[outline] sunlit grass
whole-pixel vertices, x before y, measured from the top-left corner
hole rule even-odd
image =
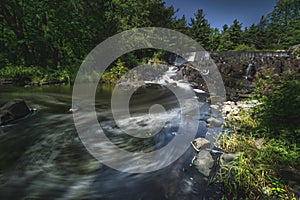
[[[259,129],[259,123],[256,122],[249,112],[241,112],[238,118],[232,121],[228,121],[228,125],[233,129],[227,130],[220,136],[219,145],[227,153],[237,153],[237,159],[228,164],[221,164],[219,173],[220,181],[223,187],[224,199],[296,199],[292,186],[287,184],[289,180],[285,180],[281,175],[281,170],[289,167],[298,173],[297,166],[300,166],[299,148],[296,144],[292,144],[285,140],[281,139],[276,139],[268,137],[258,137],[257,135],[261,135],[269,129]],[[266,135],[270,135],[269,131]]]

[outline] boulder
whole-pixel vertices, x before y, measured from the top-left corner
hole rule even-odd
[[[207,177],[210,175],[215,162],[215,161],[212,156],[210,152],[205,150],[203,150],[198,153],[197,158],[194,162],[194,164],[200,173]]]
[[[215,118],[212,117],[206,120],[207,124],[208,122],[209,127],[220,127],[223,123],[223,122]]]
[[[4,125],[9,123],[13,121],[24,117],[31,113],[31,111],[27,105],[24,100],[16,99],[17,100],[13,100],[7,103],[0,108],[0,125]]]
[[[210,149],[211,145],[210,141],[206,140],[208,139],[202,138],[198,138],[194,140],[193,140],[191,144],[192,144],[193,148],[198,152],[201,150],[203,150]]]
[[[222,154],[220,159],[221,163],[222,163],[226,165],[231,162],[237,159],[238,155],[237,157],[237,154],[227,153],[228,154],[224,154],[226,153]]]

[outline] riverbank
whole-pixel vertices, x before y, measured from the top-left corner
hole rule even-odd
[[[224,150],[224,152],[236,155],[236,159],[229,163],[220,162],[219,179],[222,185],[224,196],[228,199],[239,199],[243,198],[256,199],[295,199],[300,197],[300,171],[298,167],[300,165],[299,154],[299,148],[298,144],[288,142],[290,136],[284,136],[280,139],[266,136],[263,136],[264,131],[262,126],[260,129],[257,119],[252,116],[253,110],[257,109],[261,104],[257,101],[246,101],[244,102],[226,102],[224,107],[223,112],[227,125],[218,142],[218,146]],[[254,132],[259,132],[260,136]]]
[[[224,103],[222,113],[225,120],[225,127],[223,133],[216,145],[222,149],[227,154],[234,154],[236,159],[228,163],[220,162],[220,168],[218,172],[219,180],[222,186],[223,190],[224,199],[296,199],[300,198],[300,173],[299,138],[300,134],[299,123],[299,95],[299,73],[273,74],[269,74],[263,73],[255,82],[255,90],[251,97],[243,101],[234,102],[230,101]]]
[[[295,67],[293,71],[279,74],[269,69],[264,72],[257,73],[253,85],[254,92],[250,94],[250,98],[243,101],[234,102],[230,101],[225,102],[222,110],[225,121],[225,128],[217,146],[221,148],[227,155],[233,155],[231,163],[221,157],[220,168],[218,171],[218,179],[222,185],[224,198],[231,199],[243,199],[247,198],[252,199],[292,199],[300,196],[300,173],[296,166],[300,166],[299,149],[300,128],[299,126],[300,112],[299,85],[299,68]],[[219,122],[210,118],[206,122],[220,126]],[[168,73],[170,78],[176,75],[176,67]],[[177,85],[169,80],[163,84],[170,84]],[[203,174],[209,175],[210,170]],[[109,71],[113,74],[118,74],[113,71]],[[204,157],[209,154],[206,151]]]

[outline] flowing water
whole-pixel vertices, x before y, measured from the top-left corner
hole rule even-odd
[[[90,155],[82,143],[76,131],[72,114],[69,110],[72,103],[72,86],[48,86],[32,88],[8,87],[0,87],[0,106],[12,99],[21,98],[25,100],[30,107],[36,109],[31,115],[13,124],[0,127],[0,199],[216,199],[220,198],[219,188],[217,184],[208,185],[208,180],[199,173],[196,168],[190,165],[194,152],[191,147],[175,162],[160,170],[148,173],[134,174],[117,171],[102,164]],[[111,110],[111,96],[113,87],[102,85],[98,87],[96,97],[96,110],[99,122],[111,141],[118,146],[127,150],[133,151],[158,149],[170,142],[177,132],[180,118],[176,117],[179,111],[179,106],[175,96],[163,86],[148,82],[148,86],[136,91],[130,104],[132,113],[148,112],[149,106],[155,104],[161,104],[173,117],[165,123],[165,127],[161,134],[156,135],[149,139],[137,140],[127,136],[121,132],[114,122]],[[128,120],[123,122],[137,131],[142,131],[152,124],[140,114]],[[199,123],[197,137],[205,136],[206,130],[204,119],[209,115],[206,107],[200,116],[193,116]],[[158,119],[166,120],[164,115],[157,115]]]

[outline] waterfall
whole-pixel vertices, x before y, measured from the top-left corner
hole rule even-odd
[[[168,70],[160,77],[157,79],[153,81],[145,81],[146,84],[158,84],[167,86],[170,85],[176,86],[184,89],[188,90],[192,87],[193,88],[193,85],[190,83],[182,79],[178,80],[177,75],[178,68],[173,66],[170,66]],[[206,92],[200,89],[193,89],[195,93],[198,94],[206,94]]]
[[[250,76],[250,71],[253,65],[252,64],[251,62],[249,65],[248,63],[248,66],[246,70],[246,75],[245,73],[246,77],[246,78]]]

